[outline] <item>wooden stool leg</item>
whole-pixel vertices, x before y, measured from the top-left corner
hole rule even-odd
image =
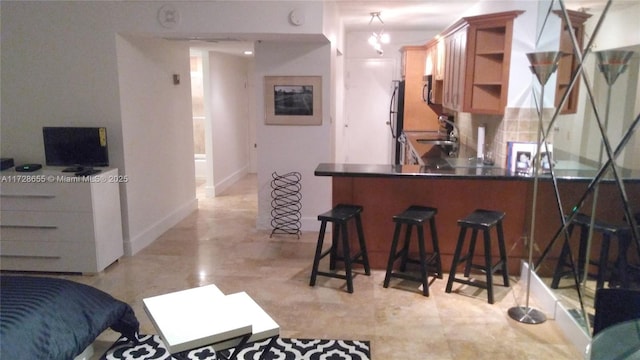
[[[466,228],[462,227],[460,231],[458,239],[454,253],[452,264],[446,286],[445,292],[449,293],[451,292],[453,283],[455,278],[455,274],[458,263],[460,260],[460,254],[462,250],[463,245],[466,234]]]
[[[343,234],[342,238],[343,244],[343,257],[345,265],[345,269],[347,285],[347,290],[349,293],[353,293],[352,267],[350,250],[348,234],[347,227],[346,223],[341,224]]]
[[[464,274],[465,277],[469,277],[470,275],[471,266],[473,262],[478,231],[477,229],[473,228],[470,243],[469,250],[467,254],[465,267]]]
[[[571,251],[569,242],[572,235],[573,230],[574,226],[571,222],[567,227],[567,232],[568,238],[565,238],[559,257],[554,270],[553,277],[550,287],[553,289],[557,289],[560,281],[564,272],[564,268],[572,258],[569,253]],[[569,265],[573,270],[573,261]]]
[[[588,226],[581,226],[580,235],[579,251],[577,263],[578,263],[578,267],[579,281],[581,282],[589,275],[584,272],[585,266],[589,261],[589,256],[586,252],[589,230]]]
[[[359,242],[360,250],[362,258],[362,262],[365,270],[365,275],[370,275],[370,267],[366,245],[361,218],[359,213],[355,217],[357,230],[357,234]]]
[[[312,270],[310,281],[310,287],[315,285],[318,269],[323,245],[323,240],[325,235],[326,227],[326,221],[322,221],[317,243]]]
[[[508,263],[505,243],[503,230],[502,221],[498,221],[496,229],[497,229],[498,242],[500,255],[500,260],[502,263],[502,267],[503,283],[506,287],[510,286],[509,283],[509,276]]]
[[[631,238],[629,233],[623,233],[617,232],[618,240],[618,254],[615,265],[616,270],[620,279],[621,283],[620,283],[623,288],[630,288],[630,283],[628,273],[628,266],[627,253],[628,249],[631,244]]]
[[[484,241],[484,250],[486,278],[487,284],[488,301],[491,305],[494,303],[493,284],[493,278],[491,250],[491,245],[490,232],[488,228],[483,231]]]
[[[430,220],[430,228],[432,241],[432,245],[434,252],[434,257],[436,272],[439,279],[443,278],[442,266],[440,253],[438,237],[437,232],[435,219],[433,216]]]
[[[386,289],[388,287],[393,269],[394,262],[397,256],[397,248],[401,227],[401,223],[396,223],[390,252],[387,267],[386,273],[383,285]]]
[[[427,267],[425,246],[424,235],[424,231],[423,226],[417,226],[419,252],[421,277],[423,286],[423,296],[429,296],[428,281],[428,272]]]
[[[406,271],[406,263],[407,265],[409,251],[410,241],[412,233],[412,225],[410,224],[405,224],[405,229],[406,229],[405,233],[404,244],[402,250],[402,258],[400,268],[401,273]]]
[[[557,289],[563,274],[563,269],[566,263],[566,260],[569,254],[568,253],[570,250],[568,241],[565,239],[563,243],[562,249],[557,262],[554,272],[550,288]]]
[[[598,270],[596,284],[596,289],[601,289],[604,285],[605,279],[608,268],[608,263],[610,243],[610,235],[607,233],[603,233],[601,241],[602,241],[600,254],[598,262]]]
[[[340,235],[341,228],[338,224],[334,222],[332,226],[332,240],[330,256],[330,270],[335,270],[336,266],[336,263],[338,259],[338,247]]]

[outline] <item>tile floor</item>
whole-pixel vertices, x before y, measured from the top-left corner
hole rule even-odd
[[[372,359],[542,359],[582,359],[583,355],[568,342],[553,320],[537,325],[522,324],[510,319],[507,312],[510,307],[522,305],[525,294],[514,276],[511,289],[498,287],[495,305],[487,304],[485,292],[455,284],[456,293],[444,293],[446,279],[434,281],[430,288],[430,297],[423,297],[416,283],[393,279],[390,288],[383,288],[384,271],[375,271],[367,278],[358,266],[358,274],[354,280],[355,293],[347,294],[342,280],[319,277],[315,288],[308,285],[317,232],[304,232],[300,238],[288,235],[269,236],[269,231],[256,230],[257,195],[255,175],[249,175],[221,196],[211,199],[199,198],[199,209],[134,256],[123,258],[98,275],[88,276],[73,275],[65,277],[97,287],[132,305],[141,323],[141,333],[155,332],[142,307],[142,298],[212,283],[226,293],[246,291],[280,324],[282,337],[350,339],[370,340]],[[107,330],[96,344],[96,359],[118,335]]]

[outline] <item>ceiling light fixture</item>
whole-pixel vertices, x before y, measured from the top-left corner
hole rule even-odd
[[[380,16],[380,12],[370,12],[371,18],[369,22],[369,26],[376,17],[382,25],[382,27],[378,33],[374,31],[368,40],[369,44],[374,48],[379,55],[383,55],[382,44],[387,44],[390,42],[390,38],[389,34],[384,32],[384,23]]]

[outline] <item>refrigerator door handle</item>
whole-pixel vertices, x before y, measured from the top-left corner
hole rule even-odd
[[[389,118],[388,124],[391,132],[392,138],[394,139],[396,138],[395,131],[393,127],[394,119],[394,115],[398,112],[394,110],[395,106],[397,91],[398,91],[398,87],[394,87],[390,103]]]

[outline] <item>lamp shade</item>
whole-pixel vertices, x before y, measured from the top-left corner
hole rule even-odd
[[[526,53],[527,57],[531,65],[530,68],[531,72],[537,77],[540,83],[544,86],[550,77],[557,68],[559,59],[564,54],[561,52],[539,52],[535,53]]]
[[[628,63],[633,54],[633,51],[615,50],[608,50],[604,51],[600,51],[595,53],[597,57],[599,70],[603,73],[606,81],[609,86],[613,85],[619,76],[621,74],[626,70]]]

